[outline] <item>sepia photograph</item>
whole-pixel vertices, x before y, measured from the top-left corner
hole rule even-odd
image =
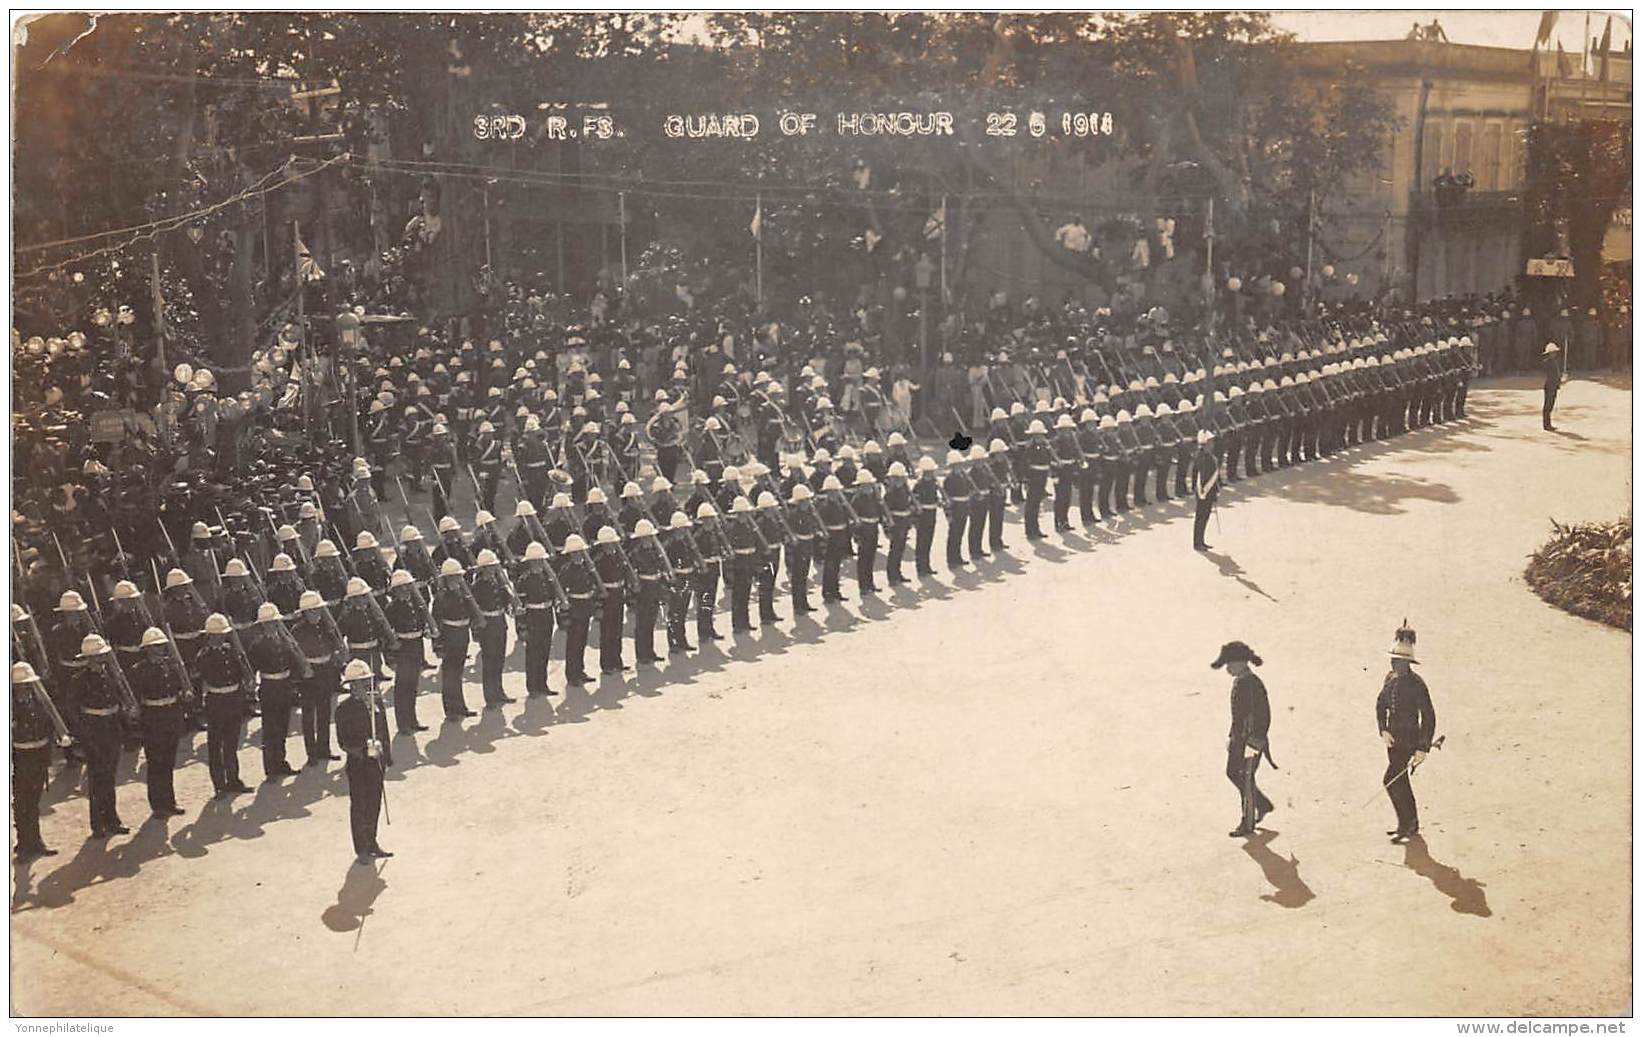
[[[9,1012],[14,1033],[164,1033],[184,1019],[315,1027],[563,1019],[1099,1019],[1123,1032],[1413,1028],[1416,1033],[1623,1034],[1634,1012],[1633,393],[1633,20],[1631,10],[11,11]]]

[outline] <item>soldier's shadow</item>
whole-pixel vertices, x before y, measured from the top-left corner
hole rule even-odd
[[[1261,899],[1288,909],[1301,908],[1315,898],[1315,894],[1299,875],[1299,861],[1291,853],[1286,859],[1271,849],[1270,844],[1280,833],[1274,830],[1262,829],[1245,840],[1242,849],[1259,865],[1266,879],[1273,887],[1273,893],[1261,895]]]
[[[387,862],[373,867],[355,864],[348,866],[343,885],[338,889],[336,902],[326,907],[321,914],[321,921],[329,931],[336,933],[356,932],[361,938],[367,917],[374,912],[374,903],[388,886],[381,876]]]
[[[513,729],[521,735],[530,736],[543,734],[556,719],[554,706],[550,695],[532,696],[526,695],[524,707],[513,720]]]
[[[436,729],[437,733],[422,746],[423,757],[428,764],[441,768],[459,765],[458,755],[467,743],[461,720],[445,718]]]
[[[1222,552],[1211,550],[1200,552],[1205,559],[1212,561],[1221,575],[1234,580],[1246,589],[1276,604],[1277,600],[1252,580],[1247,578],[1245,571],[1234,559]]]
[[[1404,866],[1425,878],[1442,893],[1451,899],[1451,909],[1456,912],[1482,917],[1491,917],[1491,910],[1487,903],[1483,883],[1478,880],[1466,877],[1457,869],[1433,860],[1423,836],[1415,835],[1405,843]]]

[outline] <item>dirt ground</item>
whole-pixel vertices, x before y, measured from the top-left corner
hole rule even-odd
[[[1563,392],[1556,435],[1539,430],[1538,393],[1520,381],[1475,390],[1466,424],[1421,432],[1228,488],[1206,557],[1192,552],[1186,504],[1155,507],[1124,531],[1029,544],[1014,528],[1008,556],[877,599],[847,604],[566,699],[557,660],[550,703],[524,703],[521,672],[507,675],[520,703],[397,745],[382,843],[398,855],[375,869],[352,866],[342,772],[313,772],[223,805],[209,802],[201,736],[177,782],[186,817],[147,824],[140,783],[120,787],[131,836],[91,843],[83,797],[54,781],[44,833],[63,854],[13,869],[12,1010],[23,1015],[800,1013],[843,1014],[1610,1014],[1631,1010],[1631,635],[1547,608],[1520,577],[1550,521],[1611,519],[1630,506],[1631,386],[1578,380]],[[1393,847],[1373,710],[1394,628],[1408,617],[1447,743],[1416,776],[1425,840]],[[1279,807],[1258,839],[1229,840],[1237,799],[1223,772],[1229,679],[1206,665],[1229,638],[1247,639],[1264,657],[1278,770],[1260,776]],[[250,783],[262,775],[249,744],[241,764]]]

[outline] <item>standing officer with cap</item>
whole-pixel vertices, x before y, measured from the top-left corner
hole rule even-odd
[[[545,696],[551,694],[548,684],[548,671],[553,630],[555,605],[568,606],[568,601],[549,563],[546,548],[540,541],[532,540],[525,546],[517,589],[522,610],[516,621],[516,630],[525,642],[525,679],[527,696]]]
[[[423,642],[428,633],[427,605],[411,571],[402,568],[394,570],[390,579],[388,592],[381,606],[384,616],[394,633],[394,641],[390,643],[391,662],[394,672],[393,697],[396,724],[399,734],[410,734],[427,729],[416,718],[416,703],[424,654]]]
[[[572,533],[566,537],[560,558],[559,578],[569,600],[564,622],[566,632],[565,673],[567,684],[580,685],[588,681],[585,657],[590,623],[601,592],[600,576],[590,559],[586,542],[580,534]]]
[[[341,665],[348,649],[319,592],[309,590],[301,594],[292,632],[310,669],[310,675],[302,684],[301,717],[306,753],[305,766],[323,766],[327,761],[337,759],[331,751],[331,700],[340,687]]]
[[[916,505],[912,491],[908,484],[906,466],[901,460],[894,460],[886,468],[883,502],[888,524],[888,543],[886,563],[886,582],[891,585],[905,583],[906,579],[901,570],[902,563]]]
[[[1214,435],[1207,430],[1200,430],[1197,435],[1197,452],[1192,463],[1192,485],[1196,503],[1193,531],[1193,548],[1198,551],[1206,551],[1209,547],[1205,540],[1206,528],[1218,497],[1220,472],[1218,456],[1214,449]]]
[[[232,637],[233,629],[227,617],[218,612],[207,618],[205,630],[207,641],[197,657],[207,720],[208,764],[213,785],[218,798],[253,791],[240,780],[237,754],[244,723],[244,688],[252,680],[253,671]]]
[[[297,704],[299,688],[311,672],[301,649],[284,626],[278,606],[266,601],[258,609],[254,631],[246,651],[259,676],[259,690],[261,705],[261,745],[265,782],[273,782],[284,776],[298,774],[287,762],[286,744],[291,711]]]
[[[1040,510],[1046,495],[1046,486],[1051,467],[1052,455],[1047,438],[1047,429],[1041,420],[1033,419],[1027,429],[1027,442],[1024,448],[1023,468],[1026,482],[1025,513],[1026,535],[1028,539],[1040,539],[1044,536],[1039,523]]]
[[[135,699],[108,646],[99,634],[89,634],[82,639],[79,656],[83,664],[73,671],[71,695],[88,769],[90,822],[94,839],[126,834],[130,831],[118,816],[115,793],[115,776],[122,745],[122,711],[133,721],[137,710]]]
[[[1264,683],[1249,668],[1263,664],[1261,659],[1245,642],[1234,641],[1224,644],[1211,668],[1225,667],[1234,679],[1231,691],[1231,724],[1228,740],[1227,777],[1240,790],[1241,814],[1239,825],[1228,834],[1234,838],[1252,836],[1256,826],[1275,807],[1256,785],[1255,774],[1262,756],[1277,767],[1269,752],[1270,707]]]
[[[931,575],[935,572],[931,558],[937,514],[940,509],[941,492],[938,481],[936,461],[926,456],[920,458],[916,465],[918,476],[912,487],[912,494],[916,504],[915,535],[915,568],[918,575]]]
[[[1544,348],[1540,362],[1544,379],[1543,389],[1542,426],[1545,431],[1555,431],[1552,421],[1552,413],[1561,384],[1565,381],[1565,366],[1560,347],[1554,342],[1548,342]]]
[[[947,468],[943,493],[947,503],[947,515],[946,562],[948,569],[955,572],[966,563],[962,553],[965,530],[971,508],[971,497],[975,489],[966,474],[960,467],[965,461],[964,455],[956,449],[949,449],[945,459]]]
[[[381,848],[377,840],[378,822],[382,808],[385,771],[392,763],[386,714],[379,696],[376,692],[370,667],[360,660],[352,660],[342,678],[350,696],[338,705],[335,718],[338,744],[347,755],[346,769],[350,803],[350,825],[357,864],[368,865],[378,858],[390,858],[393,854]]]
[[[1397,814],[1397,829],[1388,833],[1394,843],[1402,843],[1419,832],[1418,807],[1411,786],[1411,775],[1424,760],[1432,745],[1436,718],[1427,685],[1411,668],[1418,662],[1415,653],[1416,634],[1405,621],[1395,633],[1390,653],[1391,669],[1385,678],[1376,703],[1377,726],[1387,750],[1388,764],[1382,782]]]
[[[432,615],[437,624],[436,651],[441,660],[440,674],[442,698],[446,721],[456,721],[478,715],[467,707],[463,691],[462,676],[474,627],[482,625],[484,618],[465,580],[464,568],[458,558],[448,557],[441,562],[440,574],[433,592]]]

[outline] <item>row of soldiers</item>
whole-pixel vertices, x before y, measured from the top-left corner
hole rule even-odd
[[[308,767],[332,762],[330,711],[349,663],[360,663],[374,682],[392,667],[394,717],[401,735],[426,730],[416,715],[420,673],[436,664],[446,720],[472,717],[461,677],[476,642],[484,704],[509,702],[501,683],[511,635],[524,642],[525,691],[546,696],[554,626],[565,627],[564,678],[569,685],[589,681],[586,656],[595,623],[601,673],[627,670],[623,644],[630,613],[635,661],[657,663],[659,626],[669,653],[688,652],[691,616],[698,643],[713,640],[721,585],[728,592],[732,631],[750,630],[755,596],[761,625],[780,621],[777,581],[784,560],[793,613],[810,612],[810,572],[819,567],[821,601],[842,601],[841,572],[852,555],[858,594],[878,592],[878,554],[887,539],[884,580],[897,585],[910,546],[917,574],[932,574],[936,523],[944,511],[948,567],[1002,549],[1005,509],[1019,503],[1028,539],[1043,536],[1039,516],[1053,484],[1055,528],[1068,530],[1073,506],[1087,525],[1187,489],[1195,451],[1209,450],[1230,481],[1412,428],[1461,416],[1475,352],[1464,339],[1395,347],[1382,338],[1346,341],[1253,362],[1227,357],[1214,368],[1099,385],[1076,403],[1060,398],[993,411],[987,443],[955,441],[943,467],[900,432],[854,445],[830,424],[809,453],[780,450],[774,468],[726,435],[700,465],[690,456],[688,492],[671,484],[668,440],[650,440],[655,463],[611,468],[645,473],[617,484],[594,464],[566,471],[564,453],[537,463],[529,447],[540,418],[528,410],[501,461],[515,473],[513,520],[505,531],[493,514],[495,486],[475,477],[479,509],[470,535],[445,504],[432,511],[436,540],[426,541],[402,492],[407,523],[391,538],[379,469],[358,458],[345,481],[303,476],[238,515],[265,514],[264,529],[194,523],[175,567],[150,566],[152,598],[127,579],[116,584],[106,607],[65,591],[45,632],[21,606],[13,611],[14,651],[14,751],[48,753],[51,738],[76,744],[91,772],[93,833],[123,831],[113,800],[113,769],[123,741],[139,741],[147,757],[150,806],[157,815],[177,810],[170,782],[178,744],[191,721],[206,730],[212,782],[223,797],[243,791],[236,758],[246,716],[261,713],[264,775],[271,782],[294,772],[284,754],[292,711],[299,711]],[[20,846],[39,850],[38,829],[19,805]]]

